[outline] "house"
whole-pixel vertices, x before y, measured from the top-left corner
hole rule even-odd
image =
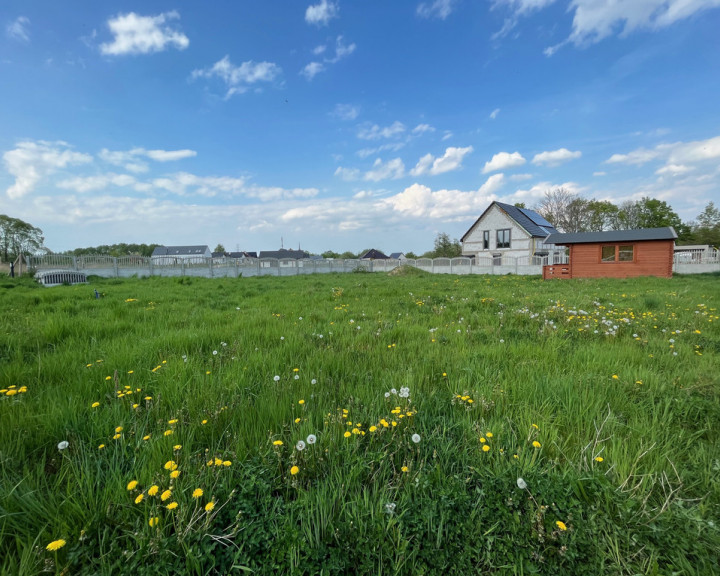
[[[461,240],[462,244],[462,255],[475,258],[476,262],[483,257],[499,260],[504,256],[522,257],[547,256],[560,250],[546,240],[549,235],[558,231],[536,211],[494,201],[481,215],[464,235]]]
[[[196,245],[194,246],[157,246],[151,255],[152,262],[157,265],[170,264],[175,264],[182,261],[189,262],[199,262],[206,258],[212,258],[212,253],[210,249],[207,245]]]
[[[672,277],[674,246],[677,235],[672,227],[580,233],[557,233],[549,235],[547,242],[567,246],[569,250],[569,265],[549,265],[543,267],[543,278],[624,278],[642,276]]]
[[[390,258],[389,256],[390,259],[399,260],[405,260],[407,259],[403,252],[394,252],[396,253],[391,253]]]
[[[284,248],[274,251],[260,251],[259,256],[260,259],[266,258],[285,259],[290,259],[301,260],[310,258],[310,254],[302,250],[285,249]]]
[[[212,259],[220,258],[224,260],[231,259],[242,260],[250,258],[257,258],[257,252],[238,251],[240,252],[212,252]]]
[[[359,257],[359,259],[368,259],[372,260],[383,259],[389,259],[389,257],[380,251],[375,249],[371,249]]]

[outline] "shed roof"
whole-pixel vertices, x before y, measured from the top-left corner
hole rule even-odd
[[[310,257],[309,253],[302,250],[284,249],[273,251],[260,251],[259,258],[292,259],[306,259]]]
[[[677,239],[677,235],[675,231],[672,227],[664,227],[660,228],[652,228],[608,231],[600,232],[570,233],[559,233],[551,234],[546,241],[557,245],[562,245],[586,243],[621,242],[661,240],[673,240]]]

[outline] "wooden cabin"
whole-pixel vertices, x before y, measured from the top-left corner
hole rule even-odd
[[[643,276],[672,277],[674,246],[677,235],[672,227],[580,233],[556,233],[549,236],[545,242],[568,247],[569,253],[569,263],[564,265],[549,265],[543,267],[543,278],[623,278]]]

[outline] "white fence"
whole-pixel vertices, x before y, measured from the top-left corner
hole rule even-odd
[[[188,261],[180,259],[171,263],[158,264],[150,258],[135,256],[120,257],[98,256],[76,257],[61,255],[30,256],[30,267],[37,271],[52,270],[80,271],[88,275],[116,278],[138,276],[183,276],[212,277],[288,276],[323,273],[343,273],[359,271],[372,272],[390,272],[399,266],[406,265],[428,272],[439,274],[542,275],[542,266],[550,264],[568,264],[566,256],[544,257],[493,257],[471,259],[466,257],[407,260],[356,260],[309,259],[303,260],[265,258],[261,259],[197,258]],[[716,250],[714,254],[693,259],[681,254],[676,255],[673,267],[674,272],[687,274],[720,271],[720,261]]]
[[[688,274],[708,272],[720,271],[720,252],[716,249],[711,247],[706,249],[697,249],[681,251],[676,251],[674,255],[673,266],[673,271],[677,273]]]

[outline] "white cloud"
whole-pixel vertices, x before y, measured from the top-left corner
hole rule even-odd
[[[431,18],[435,17],[444,20],[452,13],[456,0],[435,0],[431,2],[423,2],[419,4],[416,11],[418,16],[425,18]]]
[[[514,12],[519,15],[528,13],[532,11],[541,9],[554,3],[556,0],[494,0],[493,5],[494,9],[503,6],[507,6]]]
[[[312,50],[312,53],[317,56],[322,54],[326,51],[327,47],[326,45],[319,45]]]
[[[581,151],[571,151],[565,148],[552,151],[546,151],[535,155],[532,161],[533,164],[538,165],[545,165],[550,167],[554,167],[571,160],[580,158],[582,155]]]
[[[28,27],[30,23],[30,19],[24,16],[20,16],[15,20],[7,24],[6,29],[6,34],[8,38],[24,42],[30,42],[30,37]]]
[[[332,59],[326,59],[326,62],[331,63],[336,63],[341,59],[351,54],[355,51],[356,47],[356,43],[346,44],[345,45],[342,34],[336,38],[335,55]]]
[[[72,190],[78,193],[85,193],[93,191],[104,190],[110,186],[121,187],[127,187],[131,186],[141,191],[146,191],[148,186],[137,181],[134,177],[125,174],[108,173],[91,176],[70,178],[58,182],[57,187],[63,189]]]
[[[459,169],[465,156],[473,151],[473,147],[469,146],[464,148],[451,147],[447,148],[443,156],[438,158],[433,157],[431,154],[427,154],[421,158],[417,165],[410,172],[412,176],[418,176],[426,174],[436,175]]]
[[[162,162],[175,161],[196,156],[198,152],[186,149],[169,151],[163,150],[147,150],[143,148],[135,148],[127,151],[111,151],[107,149],[102,149],[98,155],[101,160],[116,166],[120,166],[129,171],[136,173],[147,172],[149,168],[147,164],[141,158],[148,158],[158,162]]]
[[[338,167],[334,173],[334,175],[340,178],[345,181],[354,181],[360,179],[360,170],[358,169],[352,168]]]
[[[648,0],[629,2],[619,2],[615,0],[572,0],[570,8],[575,10],[573,21],[573,29],[569,39],[577,45],[597,42],[619,31],[622,36],[639,29],[647,29],[656,30],[667,26],[701,11],[720,6],[720,0]]]
[[[720,158],[720,136],[705,140],[671,144],[658,146],[657,150],[663,152],[668,152],[668,161],[677,164],[701,162],[707,160],[714,160]]]
[[[319,4],[307,6],[305,17],[305,21],[309,24],[313,24],[319,26],[326,26],[332,18],[338,17],[339,11],[337,2],[322,0]]]
[[[605,163],[612,164],[617,163],[635,165],[641,165],[655,159],[659,156],[659,152],[656,150],[649,150],[644,148],[640,148],[627,154],[613,154]]]
[[[179,18],[179,14],[175,10],[154,16],[141,16],[132,12],[112,18],[107,23],[114,37],[112,43],[104,43],[100,45],[101,54],[112,55],[141,54],[163,51],[169,46],[182,50],[189,46],[189,39],[182,33],[164,24],[168,21]]]
[[[67,142],[25,141],[17,144],[15,149],[4,153],[3,158],[7,170],[15,179],[14,184],[5,191],[10,199],[20,198],[33,191],[35,187],[44,177],[69,166],[83,164],[92,162],[92,156],[71,150]]]
[[[489,116],[491,120],[492,119],[495,120],[500,112],[500,110],[501,109],[497,108],[493,110]]]
[[[342,120],[353,120],[357,118],[359,114],[359,108],[355,106],[348,104],[336,104],[336,105],[332,113],[333,116],[338,118]]]
[[[241,94],[247,91],[251,85],[261,82],[272,82],[283,72],[279,66],[271,62],[260,62],[246,61],[238,66],[234,66],[227,55],[211,67],[204,69],[197,69],[192,72],[192,78],[205,78],[209,79],[216,77],[222,80],[227,87],[226,99],[235,94]]]
[[[366,180],[375,182],[387,179],[397,179],[403,177],[405,172],[405,168],[404,164],[400,158],[396,158],[384,163],[378,157],[373,165],[373,169],[365,173],[364,178]]]
[[[445,132],[442,138],[440,139],[443,141],[445,141],[453,137],[453,133],[450,131],[445,131]]]
[[[593,176],[597,177],[601,177],[606,175],[606,172],[602,171],[595,171],[597,172],[593,172]]]
[[[694,168],[688,166],[675,164],[669,164],[661,168],[654,173],[658,175],[679,176],[685,174],[693,170]]]
[[[486,162],[482,171],[483,174],[495,171],[503,170],[523,165],[526,163],[525,158],[518,152],[511,153],[501,152],[494,155],[490,161]]]
[[[390,142],[392,143],[387,143],[374,148],[365,148],[361,149],[356,152],[357,156],[364,158],[371,156],[376,155],[380,153],[389,151],[396,152],[406,146],[406,142]]]
[[[528,173],[524,173],[522,174],[515,174],[510,176],[510,180],[512,181],[516,181],[518,182],[527,180],[532,179],[533,175]]]
[[[361,127],[358,133],[358,138],[366,140],[373,140],[393,138],[403,134],[406,130],[405,125],[398,121],[394,121],[392,125],[385,127],[381,127],[376,124],[374,125],[365,125]]]
[[[412,131],[412,134],[418,135],[426,133],[431,133],[435,131],[435,128],[427,124],[418,124]]]
[[[300,74],[304,76],[309,81],[313,79],[316,75],[325,70],[325,66],[321,63],[317,62],[310,62],[301,70]]]

